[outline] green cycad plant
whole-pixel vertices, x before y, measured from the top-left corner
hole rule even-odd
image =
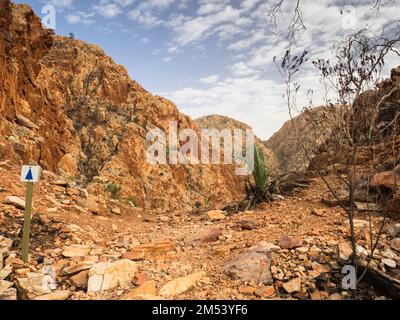
[[[265,164],[265,161],[264,154],[255,144],[254,149],[254,166],[253,175],[255,183],[256,193],[257,191],[263,194],[266,192],[268,181],[268,170]]]
[[[254,168],[252,174],[255,182],[253,186],[248,189],[248,199],[246,209],[254,208],[261,202],[266,201],[270,201],[269,184],[269,170],[265,162],[264,154],[262,150],[255,145],[254,148]]]

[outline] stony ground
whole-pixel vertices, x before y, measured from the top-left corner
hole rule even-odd
[[[341,262],[349,256],[349,229],[344,211],[331,201],[322,182],[315,178],[308,189],[300,190],[275,202],[262,204],[260,209],[231,215],[217,210],[206,213],[180,212],[145,212],[123,199],[99,198],[83,189],[48,172],[44,172],[34,191],[34,211],[32,224],[30,264],[25,266],[20,259],[19,250],[23,220],[24,183],[19,182],[19,168],[2,162],[0,169],[0,299],[130,299],[349,299],[352,293],[341,288]],[[372,263],[373,267],[384,272],[394,279],[400,280],[400,238],[400,225],[388,220]],[[356,221],[360,259],[368,256],[369,242],[368,222],[370,216],[375,235],[383,218],[379,215],[359,212]],[[388,298],[367,283],[362,283],[360,298],[370,299]]]

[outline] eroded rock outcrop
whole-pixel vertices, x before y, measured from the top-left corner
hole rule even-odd
[[[293,122],[289,120],[268,140],[264,143],[266,147],[272,150],[276,156],[279,164],[279,169],[282,173],[289,172],[305,172],[310,164],[304,150],[303,145],[311,157],[317,149],[329,136],[332,129],[333,121],[326,121],[321,125],[322,118],[330,118],[330,114],[335,112],[333,108],[317,107],[319,108],[310,109],[293,118]]]
[[[201,128],[210,129],[215,129],[219,130],[228,129],[232,131],[236,129],[240,129],[244,131],[251,128],[250,126],[244,123],[229,117],[220,115],[208,115],[194,120]],[[255,136],[255,143],[259,149],[263,151],[266,162],[268,166],[272,173],[276,173],[278,169],[278,162],[276,157],[273,151],[265,146],[261,139]]]
[[[160,128],[168,134],[171,120],[177,122],[178,130],[188,128],[200,130],[188,116],[182,115],[171,101],[151,94],[130,78],[125,68],[117,64],[98,47],[81,41],[54,35],[52,31],[43,29],[39,19],[28,6],[12,4],[9,0],[1,1],[0,19],[0,160],[8,159],[20,164],[32,159],[39,163],[44,169],[56,172],[89,185],[89,193],[105,194],[105,186],[111,183],[120,187],[120,195],[130,198],[137,206],[164,209],[192,209],[196,207],[216,205],[240,199],[244,191],[244,179],[234,174],[234,165],[152,165],[147,162],[146,155],[147,146],[146,135],[151,128]]]

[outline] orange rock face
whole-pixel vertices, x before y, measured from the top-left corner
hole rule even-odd
[[[146,135],[150,129],[159,128],[168,134],[170,121],[178,122],[178,130],[190,128],[199,132],[198,126],[188,116],[182,115],[171,101],[151,94],[130,78],[125,68],[117,64],[98,47],[80,41],[53,35],[52,31],[43,29],[39,20],[28,6],[12,4],[9,0],[1,1],[0,21],[0,160],[8,159],[21,164],[31,159],[36,161],[45,169],[59,173],[88,185],[89,193],[105,194],[105,187],[109,182],[121,186],[121,195],[131,198],[137,206],[154,209],[191,209],[230,202],[241,198],[244,192],[244,177],[235,175],[235,165],[151,165],[146,158],[147,143]]]

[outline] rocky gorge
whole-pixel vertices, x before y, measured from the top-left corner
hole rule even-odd
[[[225,164],[196,165],[166,164],[150,165],[146,159],[146,133],[157,127],[168,134],[170,122],[176,120],[178,127],[199,132],[202,128],[231,129],[249,129],[248,125],[227,117],[214,115],[194,120],[180,112],[173,102],[150,93],[129,77],[125,68],[117,64],[98,47],[75,39],[59,36],[42,27],[40,20],[27,5],[17,5],[8,0],[0,1],[0,300],[169,300],[173,299],[244,300],[351,300],[353,292],[343,285],[343,267],[349,264],[353,254],[348,216],[339,202],[349,202],[343,172],[334,169],[343,167],[341,156],[333,152],[335,127],[313,135],[305,113],[294,119],[304,142],[315,145],[311,161],[304,156],[288,121],[267,143],[255,138],[256,145],[263,153],[272,178],[293,170],[298,176],[287,189],[280,185],[281,194],[271,194],[271,202],[262,202],[257,207],[230,212],[225,205],[241,201],[252,178],[235,175],[235,165]],[[377,171],[370,173],[365,165],[370,145],[361,150],[357,164],[355,216],[353,222],[356,235],[356,256],[367,275],[358,288],[359,299],[400,299],[400,237],[398,179],[399,175],[398,162],[392,151],[400,150],[398,135],[391,123],[399,111],[398,68],[393,68],[392,77],[373,90],[362,94],[376,101],[385,97],[373,126],[394,134],[393,145],[388,146],[376,135],[373,146]],[[25,184],[18,179],[21,165],[33,160],[43,168],[41,179],[34,187],[29,263],[22,261],[20,253],[25,204]],[[364,123],[367,116],[356,103],[351,123]],[[333,197],[324,180],[329,180],[338,197]],[[370,237],[380,237],[376,246]],[[321,107],[314,110],[317,115],[325,109]],[[314,174],[316,165],[323,174]]]

